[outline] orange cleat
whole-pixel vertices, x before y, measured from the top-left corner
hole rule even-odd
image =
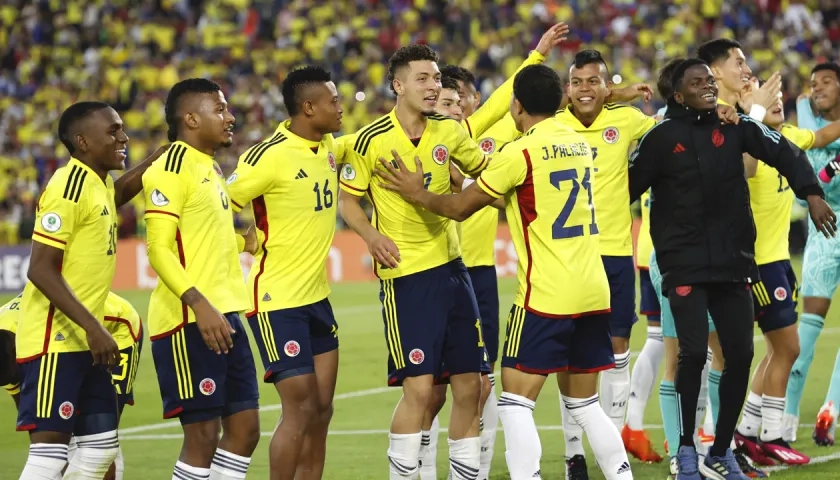
[[[714,442],[716,436],[713,434],[706,433],[702,427],[700,427],[697,434],[699,439],[705,447],[711,446]]]
[[[652,443],[644,430],[631,430],[626,424],[621,433],[622,438],[626,451],[641,461],[649,463],[660,463],[663,459],[654,449]]]

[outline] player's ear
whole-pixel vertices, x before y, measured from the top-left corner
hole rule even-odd
[[[392,82],[392,85],[394,90],[397,95],[401,95],[403,92],[403,88],[402,83],[399,79],[395,78]]]
[[[185,113],[183,117],[184,122],[187,127],[191,129],[197,129],[199,126],[199,120],[197,116],[190,113]]]
[[[89,146],[84,136],[80,134],[76,134],[73,138],[75,144],[77,149],[83,152],[87,152],[89,150]]]
[[[674,97],[675,101],[681,105],[683,105],[685,100],[683,95],[682,93],[677,91],[677,92],[674,93]]]

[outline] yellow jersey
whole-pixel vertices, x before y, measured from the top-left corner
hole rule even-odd
[[[0,307],[0,330],[5,330],[14,334],[16,333],[19,319],[20,308],[20,304],[23,294],[21,293],[6,304]],[[3,386],[9,395],[15,395],[20,393],[20,383],[14,383]]]
[[[463,261],[467,267],[484,266],[495,266],[495,244],[499,213],[495,207],[488,206],[475,213],[461,224],[460,238]],[[485,155],[493,155],[499,147],[515,139],[520,135],[509,112],[476,141]]]
[[[117,224],[114,183],[109,174],[102,181],[90,167],[72,157],[67,165],[56,170],[37,203],[35,226],[32,240],[64,251],[61,274],[70,289],[89,312],[97,319],[103,319],[105,303],[116,268]],[[73,352],[89,350],[84,329],[68,318],[51,303],[52,302],[29,281],[25,286],[20,306],[26,317],[20,322],[16,338],[16,350],[18,362],[27,362],[48,353]]]
[[[146,201],[145,219],[157,218],[175,222],[177,226],[177,233],[169,248],[192,283],[214,307],[222,313],[241,312],[248,308],[247,293],[239,260],[236,236],[233,225],[233,216],[224,176],[219,166],[212,158],[182,141],[175,141],[163,157],[155,161],[143,175],[144,197]],[[150,298],[148,316],[150,335],[152,340],[174,333],[187,324],[195,321],[193,311],[179,299],[183,292],[174,293],[166,284],[165,275],[158,272],[160,279]],[[147,242],[157,241],[149,231]]]
[[[375,169],[380,167],[379,158],[393,158],[390,150],[396,150],[410,171],[415,169],[415,156],[421,159],[426,188],[433,193],[443,194],[450,193],[449,161],[453,161],[467,174],[477,175],[487,164],[487,159],[460,123],[454,119],[437,115],[428,116],[422,137],[413,141],[406,134],[393,111],[360,130],[341,174],[341,189],[355,196],[368,195],[374,207],[374,213],[371,223],[376,229],[395,243],[399,250],[401,261],[397,268],[385,268],[374,263],[375,273],[382,279],[392,279],[430,269],[447,263],[459,257],[461,253],[454,222],[414,206],[395,193],[387,190],[371,179]]]
[[[288,130],[290,121],[282,123],[273,136],[247,150],[240,158],[235,172],[226,180],[234,211],[239,211],[250,202],[262,244],[248,277],[248,289],[251,293],[251,310],[247,315],[312,304],[326,298],[330,292],[326,270],[326,262],[335,233],[336,217],[337,171],[334,141],[332,135],[327,135],[318,143],[301,138]]]
[[[748,179],[750,194],[750,202],[756,229],[755,258],[757,265],[763,265],[778,261],[790,259],[789,238],[791,211],[795,196],[786,179],[775,169],[758,160],[755,175]],[[810,149],[815,141],[814,131],[803,129],[784,123],[779,130],[782,135],[803,150]]]
[[[651,254],[653,250],[653,245],[649,230],[650,222],[650,191],[646,191],[640,198],[641,206],[641,223],[638,235],[636,249],[636,264],[639,269],[647,270],[649,266]]]
[[[595,166],[594,198],[598,209],[598,222],[601,229],[600,240],[601,254],[605,256],[632,256],[632,216],[630,210],[628,164],[631,144],[637,141],[656,124],[655,119],[646,115],[635,107],[619,104],[605,104],[602,110],[590,126],[584,126],[573,114],[572,104],[558,112],[556,118],[565,125],[582,134],[590,146]]]
[[[518,258],[518,290],[514,303],[528,311],[548,318],[573,318],[585,315],[610,312],[610,290],[599,249],[599,231],[593,199],[594,166],[590,149],[584,137],[552,118],[537,123],[520,138],[506,145],[493,159],[477,181],[480,188],[495,198],[505,197],[507,217]]]
[[[141,319],[139,314],[133,306],[127,300],[110,291],[106,299],[104,315],[104,323],[106,328],[112,335],[120,350],[131,347],[141,339],[143,333]]]

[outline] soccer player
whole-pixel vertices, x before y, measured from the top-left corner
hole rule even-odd
[[[118,365],[111,372],[117,396],[118,414],[118,423],[121,418],[125,405],[134,405],[134,396],[133,387],[138,367],[143,340],[142,324],[138,313],[128,301],[111,292],[107,296],[104,313],[105,327],[114,338],[120,349],[120,357]],[[20,371],[15,361],[14,339],[19,320],[21,294],[0,308],[0,338],[4,345],[0,359],[0,371],[4,372],[0,378],[0,382],[11,396],[17,407],[20,397]],[[104,480],[123,480],[124,464],[121,448],[105,476]],[[71,438],[68,457],[72,458],[77,447],[75,438]]]
[[[396,191],[414,204],[439,215],[461,221],[500,198],[505,198],[519,260],[519,289],[509,317],[502,363],[502,394],[499,401],[500,414],[507,441],[506,459],[512,480],[540,478],[541,447],[532,411],[547,374],[559,372],[558,383],[569,410],[586,429],[591,438],[597,438],[592,447],[607,479],[632,479],[630,466],[618,433],[598,403],[597,372],[613,367],[614,361],[609,334],[609,286],[598,251],[598,233],[591,193],[592,163],[589,147],[582,136],[562,125],[554,116],[562,97],[561,80],[551,68],[539,65],[526,67],[516,76],[511,112],[518,129],[526,132],[522,138],[505,145],[476,182],[457,195],[440,195],[423,189],[423,166],[417,157],[413,173],[398,157],[397,168],[383,160],[387,172],[379,171],[388,188]],[[564,282],[575,285],[582,295],[558,296],[556,292],[564,290]]]
[[[340,130],[342,111],[330,73],[320,67],[311,66],[293,70],[284,80],[282,89],[285,105],[291,119],[280,124],[273,136],[248,149],[240,158],[238,166],[227,182],[234,212],[251,202],[262,243],[247,281],[253,304],[247,316],[265,367],[264,381],[274,385],[281,399],[283,414],[273,435],[269,449],[271,479],[320,479],[323,473],[327,432],[331,417],[338,365],[338,327],[328,297],[330,290],[326,273],[326,262],[335,232],[336,216],[335,193],[337,184],[333,134]],[[311,444],[307,459],[300,458],[305,439]]]
[[[556,114],[560,122],[582,134],[591,147],[595,166],[594,170],[593,193],[599,211],[600,249],[610,285],[610,310],[611,333],[616,365],[602,374],[600,380],[601,405],[622,435],[627,451],[644,461],[660,462],[662,458],[655,452],[644,430],[632,430],[624,425],[626,404],[630,393],[629,340],[633,325],[636,321],[635,304],[636,281],[631,234],[632,215],[628,206],[627,169],[630,146],[655,125],[656,121],[633,106],[605,103],[611,87],[610,75],[606,63],[597,50],[584,50],[577,53],[570,69],[567,90],[571,105]],[[573,414],[562,409],[566,448],[567,469],[571,471],[585,468],[581,427],[575,424]]]
[[[234,121],[219,85],[210,80],[194,78],[178,82],[169,92],[165,106],[169,140],[174,142],[165,157],[156,162],[142,177],[146,202],[147,247],[150,264],[160,279],[149,300],[149,326],[152,352],[163,402],[164,419],[178,417],[184,430],[184,443],[173,473],[173,480],[244,479],[250,459],[259,439],[258,388],[253,357],[239,313],[250,306],[237,253],[244,247],[234,232],[232,211],[223,173],[212,157],[218,150],[232,145]],[[219,441],[220,426],[225,430]]]
[[[456,479],[474,479],[478,476],[480,451],[479,424],[480,372],[486,362],[479,314],[469,276],[460,258],[460,250],[454,222],[417,208],[370,180],[378,160],[395,152],[408,156],[419,156],[424,164],[426,189],[443,194],[450,191],[450,162],[454,161],[467,174],[477,175],[486,165],[487,159],[457,120],[435,114],[435,108],[441,85],[437,54],[426,45],[412,45],[397,50],[389,61],[388,74],[391,87],[397,96],[396,108],[360,131],[341,175],[339,210],[346,223],[365,240],[373,258],[375,274],[379,275],[388,350],[388,385],[402,386],[403,394],[392,419],[389,450],[390,479],[412,478],[418,471],[423,419],[432,398],[434,378],[442,373],[441,367],[445,363],[453,393],[453,404],[449,428],[450,474]],[[370,222],[358,202],[366,193],[374,206],[374,218]]]
[[[108,172],[123,169],[128,139],[119,116],[108,104],[100,102],[79,102],[68,107],[59,118],[58,136],[72,157],[67,165],[56,170],[38,201],[28,277],[20,305],[27,318],[19,322],[16,338],[16,355],[22,377],[17,429],[30,432],[30,452],[21,475],[23,479],[53,479],[59,476],[67,461],[67,446],[73,434],[79,447],[67,467],[67,477],[101,480],[120,450],[117,435],[118,412],[116,395],[107,367],[116,366],[120,359],[119,346],[103,324],[105,303],[116,266],[117,208],[131,199],[141,190],[141,174],[164,149],[160,149],[114,182]]]
[[[783,440],[795,442],[799,421],[799,405],[810,366],[814,356],[815,343],[822,329],[834,294],[840,279],[840,268],[837,263],[840,258],[840,241],[836,238],[827,239],[813,233],[813,227],[810,227],[803,259],[801,292],[803,304],[802,312],[798,329],[800,353],[793,366],[786,390],[786,411],[783,419],[782,434]],[[802,98],[797,105],[797,118],[800,128],[818,130],[840,119],[840,67],[833,63],[815,65],[811,73],[811,98]],[[836,141],[822,148],[813,148],[807,152],[810,162],[819,175],[829,203],[835,212],[840,212],[840,181],[836,179],[837,157],[840,152],[840,142]],[[840,362],[836,362],[828,398],[818,414],[813,438],[818,445],[832,444],[840,393],[840,384],[834,380],[840,370]]]

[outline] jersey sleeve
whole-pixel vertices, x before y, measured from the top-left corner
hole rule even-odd
[[[783,124],[781,130],[781,134],[790,141],[801,149],[806,150],[810,149],[813,145],[816,139],[814,131],[799,128],[788,124]]]
[[[142,178],[145,201],[145,219],[156,218],[165,218],[171,221],[178,222],[188,193],[186,184],[180,176],[185,174],[168,171],[162,165],[154,165],[144,173]]]
[[[61,182],[50,182],[38,202],[36,209],[36,218],[32,240],[61,250],[65,249],[67,244],[84,215],[84,198],[74,202],[77,197],[72,191],[67,192],[68,188]],[[75,188],[70,183],[69,190]]]
[[[357,135],[355,134],[349,134],[343,135],[334,139],[334,143],[335,149],[334,154],[336,158],[336,163],[340,165],[341,164],[346,163],[346,159],[349,152],[353,147]]]
[[[453,144],[452,160],[462,172],[474,178],[487,166],[488,160],[486,156],[475,141],[471,137],[466,129],[456,122],[447,120],[446,122],[455,126],[455,134],[456,138]]]
[[[634,129],[633,141],[639,141],[647,132],[655,126],[657,122],[654,118],[644,114],[644,113],[637,109],[633,109],[634,115],[631,124]]]
[[[350,194],[357,196],[364,196],[369,186],[374,165],[371,158],[375,158],[375,150],[369,146],[365,156],[360,155],[355,147],[346,149],[344,161],[345,164],[342,169],[340,181],[341,189]]]
[[[494,156],[493,160],[481,174],[476,182],[481,189],[495,198],[500,198],[513,188],[522,184],[526,178],[527,170],[527,164],[523,155],[513,154],[510,152],[500,152]]]
[[[254,199],[264,194],[271,188],[276,175],[275,163],[282,160],[281,145],[271,147],[254,161],[247,150],[240,158],[235,170],[228,178],[226,182],[229,196],[231,200],[234,212],[239,212]]]
[[[492,126],[501,119],[508,113],[513,89],[513,85],[516,75],[524,68],[531,65],[541,64],[545,61],[545,57],[537,51],[533,51],[529,56],[520,66],[517,71],[489,96],[482,106],[464,121],[464,125],[472,139],[477,140]]]

